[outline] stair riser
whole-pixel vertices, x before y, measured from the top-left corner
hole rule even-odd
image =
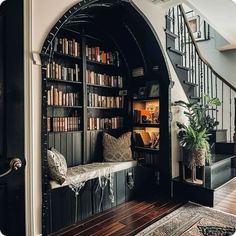
[[[188,79],[188,73],[190,73],[186,70],[179,68],[175,66],[176,72],[178,76],[180,81],[181,81],[181,85],[183,82],[183,81],[187,81]]]
[[[211,183],[211,187],[214,188],[220,185],[222,185],[231,179],[232,179],[232,173],[233,159],[228,159],[224,161],[216,164],[212,166],[206,166],[205,169],[205,173],[206,181],[210,183]]]
[[[175,38],[167,34],[166,35],[166,41],[167,49],[168,47],[175,48]]]
[[[215,153],[218,154],[235,154],[235,144],[233,143],[216,143],[215,146]]]
[[[209,136],[209,143],[223,142],[227,142],[227,130],[215,130],[210,133],[213,135]]]
[[[172,59],[172,63],[175,64],[182,64],[182,57],[183,59],[182,55],[179,54],[169,50],[168,51],[169,58],[170,56]]]

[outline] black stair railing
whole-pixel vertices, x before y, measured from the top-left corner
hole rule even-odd
[[[216,118],[220,123],[219,127],[217,129],[228,129],[228,138],[231,142],[233,139],[234,131],[236,128],[234,125],[235,115],[235,111],[234,100],[236,96],[236,88],[230,83],[217,73],[203,56],[200,51],[194,36],[182,5],[179,5],[168,10],[167,18],[169,22],[168,30],[174,35],[176,35],[175,44],[175,49],[182,53],[182,66],[188,68],[188,81],[192,84],[196,85],[194,92],[194,97],[201,98],[202,103],[205,103],[204,99],[204,95],[208,95],[211,97],[218,97],[221,101],[222,105],[216,109],[211,111],[209,115]]]

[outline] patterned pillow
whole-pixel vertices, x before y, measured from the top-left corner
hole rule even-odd
[[[62,185],[66,179],[67,168],[67,164],[65,159],[63,155],[58,151],[54,148],[50,148],[52,149],[47,151],[47,155],[49,170],[50,177],[57,182]]]
[[[103,134],[103,153],[104,161],[111,162],[115,162],[128,161],[133,160],[132,157],[131,146],[131,132],[128,132],[123,134],[118,138],[116,138],[106,133]]]

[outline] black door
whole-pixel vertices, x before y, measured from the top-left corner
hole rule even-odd
[[[25,189],[24,184],[24,168],[25,164],[24,157],[24,80],[23,41],[23,0],[8,0],[0,5],[0,230],[4,235],[15,236],[25,235],[25,200],[24,193]],[[8,171],[8,175],[2,175]]]

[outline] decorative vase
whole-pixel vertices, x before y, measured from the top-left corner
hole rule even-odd
[[[195,149],[197,150],[193,150],[191,153],[192,157],[192,161],[194,162],[194,166],[205,166],[205,160],[206,150],[204,149]]]
[[[185,158],[185,165],[187,164],[188,167],[191,171],[191,177],[186,179],[185,180],[185,181],[199,185],[203,185],[204,184],[205,174],[205,162],[206,150],[204,149],[197,149],[187,153],[189,154],[185,156],[188,158]],[[201,167],[202,171],[202,179],[197,179],[196,171],[196,167]]]

